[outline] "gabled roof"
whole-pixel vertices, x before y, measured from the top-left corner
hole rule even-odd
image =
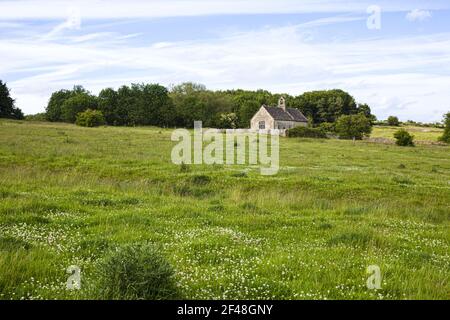
[[[293,117],[294,121],[299,122],[308,122],[308,120],[299,109],[293,108],[287,108],[287,113],[288,113]]]
[[[273,107],[263,106],[266,110],[274,119],[274,120],[283,121],[307,122],[308,122],[308,119],[302,114],[300,110],[293,108],[286,108],[286,111],[279,107]]]

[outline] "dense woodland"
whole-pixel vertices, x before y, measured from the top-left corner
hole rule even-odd
[[[362,113],[370,119],[375,120],[367,104],[357,104],[354,98],[349,94],[341,90],[318,91],[308,92],[298,96],[292,96],[288,94],[273,94],[265,90],[250,91],[242,90],[213,91],[200,84],[190,83],[184,83],[168,89],[158,84],[133,84],[129,86],[123,86],[116,90],[109,88],[104,89],[96,96],[80,86],[76,86],[71,90],[61,90],[53,93],[46,109],[46,119],[52,121],[75,122],[77,114],[88,109],[100,110],[104,116],[106,124],[111,125],[131,126],[138,125],[152,125],[166,127],[192,127],[194,120],[202,120],[205,127],[219,127],[223,128],[242,127],[248,127],[251,118],[262,105],[276,105],[279,98],[282,95],[286,98],[288,106],[300,109],[310,120],[311,124],[319,124],[325,122],[335,122],[339,116]]]

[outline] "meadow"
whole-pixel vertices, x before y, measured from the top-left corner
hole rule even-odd
[[[439,128],[429,127],[402,126],[402,127],[414,136],[414,138],[418,144],[424,144],[437,143],[438,139],[442,134],[443,130]],[[400,127],[396,126],[375,126],[371,135],[372,138],[383,138],[391,140],[393,142],[395,141],[393,136],[396,131],[400,129]]]
[[[273,176],[262,176],[254,166],[236,165],[191,165],[181,168],[170,161],[172,130],[147,127],[113,127],[83,128],[67,124],[0,120],[0,299],[98,299],[95,282],[97,264],[108,251],[126,244],[148,242],[157,246],[175,270],[175,279],[182,298],[195,299],[450,299],[450,146],[418,144],[415,148],[361,141],[280,138],[280,172]],[[66,289],[67,269],[71,265],[80,266],[82,274],[82,289],[71,291]],[[379,265],[382,276],[381,290],[369,290],[366,286],[368,265]],[[375,128],[374,136],[390,137],[390,128]],[[422,132],[423,140],[430,138]]]

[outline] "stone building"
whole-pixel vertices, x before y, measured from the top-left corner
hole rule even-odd
[[[256,114],[252,117],[251,122],[251,129],[255,130],[284,129],[290,129],[299,126],[307,126],[308,122],[307,118],[297,109],[293,108],[287,108],[286,105],[285,99],[281,96],[277,107],[271,107],[263,105]]]

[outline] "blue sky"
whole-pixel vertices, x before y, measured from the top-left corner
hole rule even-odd
[[[19,0],[0,0],[0,79],[7,81],[19,107],[27,113],[43,112],[51,92],[79,84],[96,93],[104,87],[117,87],[135,82],[156,82],[166,86],[186,81],[200,82],[212,89],[244,88],[249,89],[263,88],[275,92],[297,95],[310,90],[340,88],[348,91],[360,102],[368,103],[380,120],[394,114],[404,120],[439,121],[450,108],[450,1],[414,1],[268,0],[217,0],[139,1],[93,0],[87,1]]]

